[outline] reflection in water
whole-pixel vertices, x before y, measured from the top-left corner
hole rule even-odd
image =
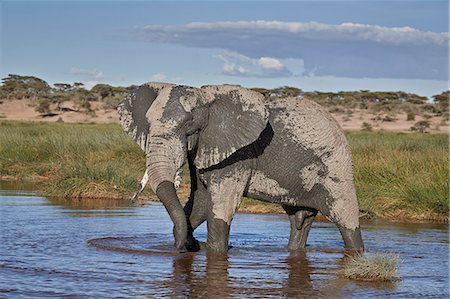
[[[300,251],[287,254],[283,262],[281,259],[276,269],[258,266],[258,263],[240,264],[239,259],[235,260],[233,254],[218,254],[203,252],[196,253],[184,253],[173,258],[172,273],[167,280],[162,281],[159,289],[165,290],[163,293],[173,298],[222,298],[251,297],[318,298],[350,298],[356,289],[360,291],[365,290],[368,295],[375,290],[392,290],[395,284],[390,282],[352,282],[337,275],[331,278],[320,277],[331,274],[327,271],[325,263],[319,268],[314,267],[308,256],[308,252]],[[271,273],[269,280],[261,283],[259,275],[252,277],[250,269],[256,265],[260,271],[261,276],[263,271]],[[342,254],[335,265],[340,265],[347,257]],[[288,275],[274,275],[280,271]],[[247,277],[242,280],[242,276]]]
[[[339,275],[346,257],[341,250],[343,245],[336,227],[327,223],[315,223],[311,231],[308,251],[290,254],[286,249],[289,233],[289,223],[285,216],[237,214],[233,223],[230,242],[233,247],[226,255],[211,254],[205,251],[179,254],[173,248],[172,222],[160,203],[150,203],[145,208],[130,207],[126,201],[89,200],[73,201],[41,198],[29,193],[0,191],[0,223],[1,231],[0,254],[0,297],[16,297],[31,298],[35,297],[110,298],[115,297],[176,298],[358,298],[391,296],[404,298],[428,296],[438,298],[448,298],[448,225],[406,225],[371,222],[363,225],[363,236],[369,251],[399,251],[402,261],[399,271],[401,280],[395,283],[354,282],[343,278]],[[207,239],[204,225],[195,234],[201,240]]]
[[[181,298],[191,297],[214,298],[228,298],[232,296],[232,289],[229,285],[229,281],[228,270],[229,266],[228,255],[222,254],[206,253],[206,267],[204,264],[204,257],[198,259],[199,255],[194,253],[186,253],[174,259],[173,264],[173,279],[169,282],[163,283],[164,287],[172,290],[171,296]]]
[[[48,202],[53,205],[61,207],[65,209],[86,210],[97,210],[102,208],[107,209],[130,207],[130,202],[126,200],[110,199],[100,199],[82,198],[78,199],[66,198],[60,199],[62,198],[47,198]]]
[[[189,297],[191,293],[199,294],[204,292],[199,292],[200,290],[195,288],[196,284],[195,283],[196,280],[195,275],[192,270],[192,266],[194,259],[194,253],[185,253],[174,259],[173,264],[173,271],[172,280],[164,284],[163,283],[163,287],[171,289],[171,293],[172,297],[183,298]]]
[[[299,251],[293,253],[285,259],[288,266],[289,272],[288,278],[286,284],[284,291],[285,296],[289,298],[297,298],[303,296],[309,295],[313,295],[315,291],[311,282],[311,278],[310,273],[314,273],[314,269],[312,268],[305,251]]]
[[[229,279],[228,272],[229,266],[228,255],[224,254],[207,253],[206,279],[207,283],[206,289],[208,297],[215,298],[228,298],[230,295],[230,288],[228,283]]]

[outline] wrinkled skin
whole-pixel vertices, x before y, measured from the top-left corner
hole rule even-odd
[[[229,232],[233,216],[243,196],[280,204],[289,216],[291,230],[288,248],[294,250],[304,248],[310,228],[318,210],[338,227],[347,250],[360,251],[364,249],[359,227],[358,206],[353,182],[351,153],[346,139],[338,125],[325,109],[313,102],[300,97],[266,101],[261,94],[240,87],[227,85],[196,88],[166,84],[150,83],[142,86],[120,104],[119,111],[122,126],[141,146],[147,157],[147,171],[135,195],[143,188],[147,181],[165,206],[174,223],[175,246],[180,250],[198,250],[198,243],[193,236],[193,230],[207,219],[208,238],[207,249],[217,252],[226,252],[228,248]],[[190,198],[184,209],[180,206],[175,190],[178,175],[186,157],[191,171],[191,191]]]

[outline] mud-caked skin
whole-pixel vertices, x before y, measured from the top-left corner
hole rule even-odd
[[[196,88],[157,83],[149,83],[141,87],[152,90],[129,96],[119,107],[122,126],[141,146],[147,155],[147,170],[137,191],[136,196],[148,181],[155,192],[161,186],[166,191],[159,190],[160,198],[174,221],[174,233],[177,247],[181,250],[198,250],[199,246],[192,233],[203,221],[207,220],[208,237],[207,246],[211,251],[224,252],[228,249],[230,224],[243,196],[280,204],[289,216],[291,227],[288,249],[293,250],[304,248],[310,228],[318,210],[338,227],[347,250],[363,251],[363,244],[359,227],[358,206],[353,181],[351,153],[347,140],[336,122],[325,109],[314,102],[300,97],[279,99],[268,101],[260,93],[236,86],[225,85]],[[174,202],[178,199],[171,188],[175,188],[183,163],[187,157],[191,174],[191,192],[189,200],[183,210]],[[151,105],[140,103],[136,101],[149,101]],[[149,109],[144,113],[134,109],[145,109]]]

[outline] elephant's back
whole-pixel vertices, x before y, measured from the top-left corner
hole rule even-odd
[[[334,148],[347,147],[348,143],[342,130],[337,122],[325,108],[313,101],[300,97],[289,97],[270,101],[268,105],[270,116],[270,121],[275,130],[282,136],[288,137],[301,146],[318,151],[328,148]]]

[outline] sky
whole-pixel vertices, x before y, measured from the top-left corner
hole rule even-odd
[[[150,81],[158,81],[197,86],[208,84],[237,84],[247,87],[263,87],[270,88],[287,85],[297,87],[307,91],[337,91],[346,90],[396,91],[400,90],[430,97],[449,89],[449,1],[196,1],[6,1],[0,0],[1,20],[1,46],[0,75],[16,74],[38,76],[51,84],[83,82],[88,89],[99,82],[122,86],[137,85]]]

